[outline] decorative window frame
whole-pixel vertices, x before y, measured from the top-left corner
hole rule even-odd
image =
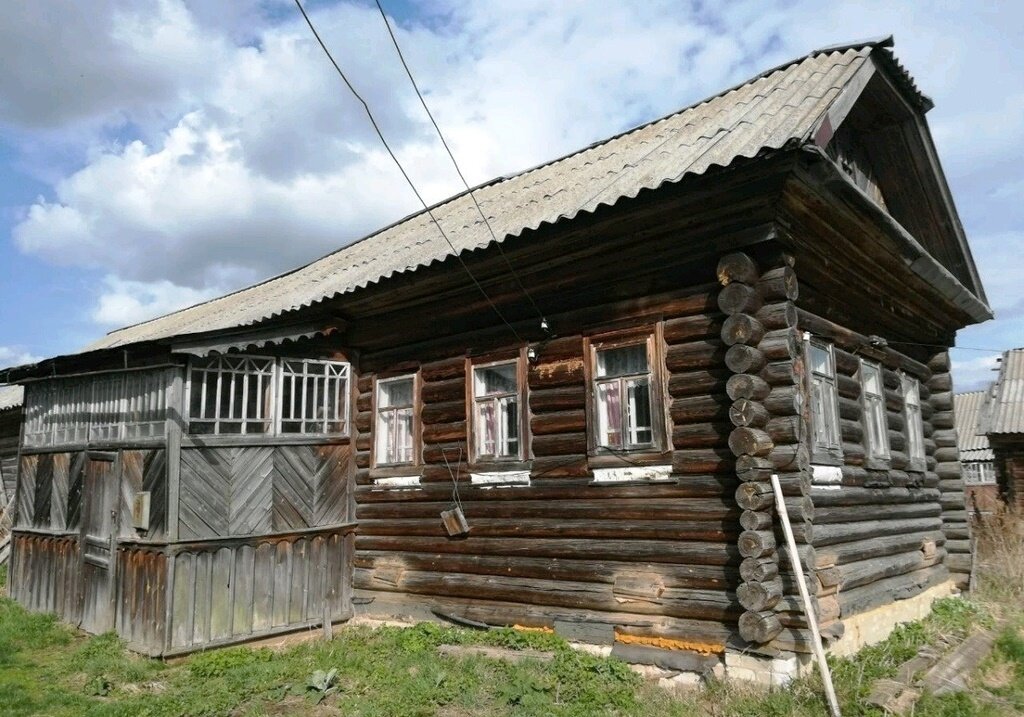
[[[511,467],[519,468],[524,461],[528,460],[530,443],[529,420],[528,387],[526,349],[522,348],[513,355],[507,355],[499,358],[492,354],[482,357],[466,358],[466,409],[468,433],[469,459],[470,466],[487,466],[500,464],[505,471]],[[480,400],[476,395],[475,371],[481,369],[510,364],[515,365],[517,386],[515,394],[517,402],[519,439],[517,454],[509,456],[499,456],[483,454],[479,451],[477,439],[479,432],[477,413],[477,405]]]
[[[921,472],[926,471],[926,452],[924,442],[924,428],[920,394],[920,380],[905,373],[900,373],[900,389],[903,402],[903,412],[905,424],[905,435],[907,442],[907,453],[910,471]],[[910,401],[911,396],[915,398],[915,403]]]
[[[295,358],[282,357],[278,363],[278,387],[276,404],[278,408],[275,424],[278,435],[299,436],[325,436],[348,435],[351,398],[351,382],[352,372],[350,363],[321,359]],[[300,404],[308,399],[310,378],[312,381],[314,398],[322,402],[323,416],[314,422],[321,424],[321,430],[313,430],[285,431],[285,423],[299,423],[301,429],[305,429],[306,424],[313,423],[314,419],[305,418],[305,405],[300,405],[301,418],[295,418],[293,414],[286,418],[285,393],[285,382],[292,380],[293,391],[289,408],[294,413],[296,395],[295,389],[300,388],[301,399]],[[336,403],[334,407],[343,406],[340,414],[336,411],[333,417],[327,414],[328,403],[326,390],[321,397],[318,393],[318,379],[323,379],[325,389],[335,386]],[[296,373],[289,368],[288,364],[302,362],[302,373]],[[327,430],[331,423],[340,423],[343,428],[339,431]],[[309,366],[323,367],[323,374],[308,371]]]
[[[612,331],[584,337],[584,364],[588,461],[591,467],[616,467],[642,465],[660,465],[671,463],[672,447],[670,443],[671,426],[667,409],[668,404],[664,342],[662,322]],[[641,344],[645,346],[648,364],[652,439],[650,444],[621,449],[611,449],[599,444],[599,430],[597,388],[598,352]]]
[[[997,480],[994,461],[962,461],[962,475],[965,486],[974,486],[997,485]]]
[[[407,471],[411,467],[419,466],[422,462],[422,430],[421,413],[422,409],[421,382],[419,371],[375,377],[373,382],[372,405],[372,433],[371,466],[375,469]],[[380,412],[379,402],[381,385],[397,381],[411,379],[413,387],[411,443],[412,441],[411,461],[393,462],[381,461],[378,452],[378,442],[380,438]]]
[[[184,386],[184,410],[186,422],[186,435],[197,438],[266,440],[269,436],[300,440],[305,439],[346,438],[351,433],[352,373],[350,362],[298,357],[280,357],[246,354],[221,354],[215,356],[191,358],[186,368]],[[285,432],[281,431],[283,404],[283,385],[286,374],[284,363],[299,361],[313,365],[333,366],[343,373],[339,378],[344,388],[340,393],[344,401],[344,411],[339,421],[344,428],[338,432]],[[214,432],[193,431],[192,426],[198,422],[210,422],[208,418],[197,418],[193,414],[192,399],[195,388],[194,372],[210,372],[218,374],[214,390],[222,390],[223,373],[243,373],[243,398],[248,387],[248,382],[252,375],[233,369],[198,367],[199,362],[222,362],[232,360],[248,360],[269,362],[268,370],[257,375],[257,391],[267,391],[267,405],[261,415],[256,418],[248,417],[246,401],[242,401],[242,415],[238,418],[214,418]],[[241,432],[222,432],[218,430],[221,423],[239,423],[241,422]],[[250,431],[247,422],[263,421],[267,426],[267,431]],[[218,412],[220,407],[218,402],[214,407]]]
[[[887,468],[891,457],[888,433],[888,418],[886,404],[884,370],[881,363],[876,361],[869,361],[861,358],[859,371],[864,437],[867,465],[871,467],[870,463],[881,464],[878,468]],[[880,395],[869,394],[867,387],[866,367],[877,372],[880,389]],[[881,445],[877,445],[875,440],[871,433],[872,414],[880,410],[880,417],[876,416],[881,422]]]
[[[833,343],[813,337],[808,333],[804,333],[804,359],[807,366],[805,388],[807,398],[808,438],[812,463],[827,465],[842,465],[844,460],[842,442],[842,436],[838,388],[838,374]],[[816,377],[820,378],[825,385],[829,387],[833,397],[831,415],[819,417],[827,421],[832,421],[836,442],[821,446],[816,439],[818,418],[814,406],[814,382]],[[832,375],[821,375],[812,370],[811,351],[813,347],[827,352]]]

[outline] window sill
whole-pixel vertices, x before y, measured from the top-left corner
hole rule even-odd
[[[875,470],[886,471],[891,470],[891,459],[887,457],[884,458],[880,457],[865,457],[864,462],[864,468],[870,470]]]
[[[625,483],[641,484],[675,482],[675,478],[672,477],[672,465],[633,466],[608,468],[598,468],[593,470],[594,478],[590,483],[603,485],[612,484],[619,485]]]

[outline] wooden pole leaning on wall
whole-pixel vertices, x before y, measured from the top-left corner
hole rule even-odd
[[[808,624],[812,634],[813,641],[812,645],[822,678],[830,712],[833,717],[841,717],[839,706],[818,627],[818,619],[813,608],[797,550],[796,542],[790,523],[787,509],[778,475],[773,473],[771,477],[772,488],[775,496],[777,512],[786,538],[791,567],[795,577]]]

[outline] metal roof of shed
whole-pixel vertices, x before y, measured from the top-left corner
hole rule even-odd
[[[1008,350],[1002,354],[999,373],[988,400],[982,422],[982,429],[989,434],[1009,434],[1024,433],[1024,348]]]
[[[979,419],[986,399],[987,391],[973,391],[954,395],[954,403],[955,425],[961,461],[989,461],[995,459],[986,435],[979,430]]]
[[[740,85],[683,110],[541,166],[472,190],[500,241],[605,206],[695,174],[798,141],[806,141],[821,116],[875,50],[906,91],[923,110],[931,105],[885,48],[892,41],[888,38],[818,51],[760,75]],[[245,327],[371,285],[399,273],[415,270],[454,255],[425,212],[419,212],[303,267],[245,289],[149,321],[114,331],[84,350],[98,350],[183,335]],[[442,202],[432,210],[459,253],[482,248],[494,241],[470,197],[465,192]]]

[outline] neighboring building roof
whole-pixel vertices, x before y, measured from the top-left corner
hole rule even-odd
[[[925,111],[931,105],[887,50],[892,38],[821,50],[757,76],[743,84],[676,113],[512,177],[498,179],[474,190],[475,197],[485,212],[499,241],[624,199],[692,175],[795,142],[808,141],[820,118],[873,52],[914,104]],[[85,349],[96,350],[190,334],[248,326],[375,283],[393,275],[430,265],[454,254],[424,211],[418,213],[299,269],[239,291],[147,322],[115,331]],[[493,241],[470,196],[466,192],[441,203],[432,211],[459,253],[484,247]]]
[[[1024,347],[1004,352],[1000,362],[999,374],[991,390],[982,418],[981,430],[989,434],[1009,434],[1024,433]]]
[[[19,385],[0,385],[0,412],[21,407],[23,403],[24,391],[23,387]]]
[[[994,454],[989,445],[987,436],[979,431],[979,420],[987,395],[987,391],[973,391],[954,395],[954,403],[955,425],[961,461],[990,461],[994,459]]]

